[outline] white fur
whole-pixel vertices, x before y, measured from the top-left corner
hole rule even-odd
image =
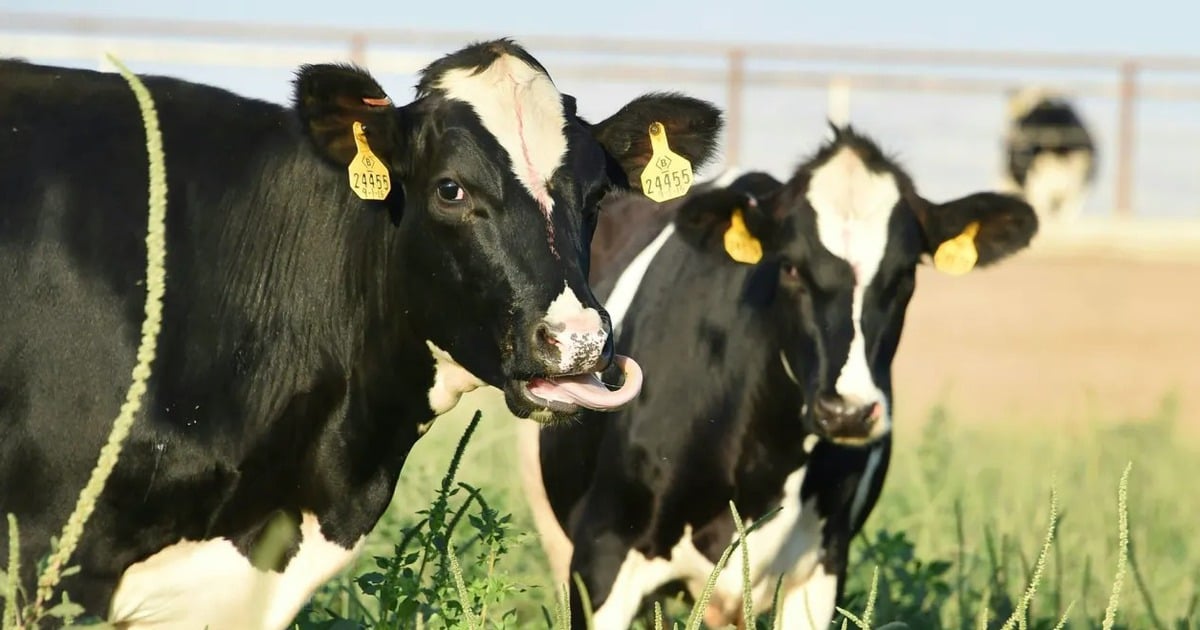
[[[438,84],[448,97],[470,104],[487,130],[492,134],[509,155],[514,173],[542,208],[548,220],[553,206],[547,184],[568,150],[564,129],[566,121],[560,95],[549,76],[520,59],[510,55],[501,55],[488,67],[477,74],[474,68],[453,69],[445,73]]]
[[[348,565],[362,547],[362,538],[349,550],[325,539],[314,515],[305,512],[302,517],[300,547],[283,572],[265,572],[255,568],[227,539],[196,541],[183,540],[128,568],[123,575],[112,600],[109,622],[131,629],[156,629],[236,628],[251,630],[284,628],[318,587]]]
[[[662,247],[675,232],[675,227],[673,222],[667,225],[652,242],[647,245],[622,272],[606,302],[606,309],[609,313],[614,336],[618,334],[621,325],[641,284],[650,265]]]
[[[786,584],[800,585],[806,583],[821,559],[821,531],[825,520],[818,517],[813,503],[800,504],[800,491],[806,470],[802,467],[789,475],[784,484],[782,507],[771,520],[749,534],[748,545],[752,604],[756,615],[770,609],[777,579],[782,575]],[[642,599],[667,581],[683,579],[698,592],[716,566],[692,546],[690,525],[672,551],[670,559],[660,558],[648,559],[633,549],[627,554],[607,599],[595,612],[596,628],[624,628],[628,626]],[[735,550],[717,579],[713,601],[727,618],[741,609],[742,589],[742,553],[740,548]],[[832,610],[834,601],[819,603]],[[748,528],[753,522],[748,518],[745,524]]]
[[[584,307],[576,295],[564,281],[563,291],[551,302],[543,321],[549,326],[560,353],[558,370],[563,373],[571,373],[589,369],[598,362],[607,338],[607,332],[603,329],[601,317],[596,309]]]
[[[782,597],[780,627],[798,630],[825,630],[829,628],[835,614],[837,585],[837,576],[826,573],[823,566],[817,565],[804,582],[786,591]]]
[[[443,414],[454,408],[460,400],[461,396],[485,385],[483,381],[476,377],[454,360],[449,353],[443,350],[431,341],[425,341],[435,361],[434,382],[428,394],[429,405],[435,417]]]
[[[1040,223],[1056,227],[1073,222],[1082,212],[1087,186],[1087,172],[1091,166],[1092,156],[1089,151],[1077,150],[1061,156],[1048,152],[1039,153],[1031,163],[1025,181],[1024,196],[1038,214]]]
[[[853,150],[845,147],[815,171],[810,181],[807,197],[816,213],[819,237],[827,250],[843,259],[854,269],[856,278],[852,306],[852,322],[854,334],[846,364],[841,367],[835,386],[837,393],[850,404],[862,406],[878,403],[883,407],[881,416],[873,426],[867,440],[875,439],[890,430],[890,415],[887,402],[882,391],[874,382],[867,359],[862,320],[864,294],[877,272],[887,245],[889,218],[901,194],[891,173],[872,173]]]

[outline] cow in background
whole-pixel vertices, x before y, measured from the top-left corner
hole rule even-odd
[[[635,353],[646,369],[643,389],[630,406],[612,413],[586,413],[582,422],[543,428],[524,422],[520,428],[523,483],[557,581],[578,572],[594,606],[597,629],[627,628],[646,596],[665,584],[682,580],[696,595],[736,532],[728,506],[732,499],[748,526],[778,507],[780,511],[749,537],[754,611],[767,611],[777,582],[782,581],[783,628],[827,628],[844,588],[850,539],[859,531],[879,496],[890,458],[893,402],[891,369],[919,264],[928,255],[946,273],[959,274],[992,265],[1027,246],[1038,227],[1032,207],[1016,197],[982,191],[939,204],[921,196],[905,171],[866,136],[850,128],[834,128],[833,136],[783,184],[763,172],[728,176],[718,185],[699,186],[684,199],[651,214],[648,203],[630,196],[603,213],[593,248],[607,253],[604,268],[593,268],[593,285],[612,316],[618,352]],[[718,582],[706,619],[717,626],[738,620],[742,608],[741,555],[734,553]],[[570,579],[572,620],[582,628],[582,598]],[[616,223],[624,216],[642,221],[635,233]]]
[[[1095,182],[1097,151],[1091,134],[1073,106],[1064,96],[1043,88],[1031,87],[1019,90],[1011,95],[1008,104],[1008,127],[1005,142],[1004,190],[1021,195],[1037,211],[1043,227],[1050,228],[1069,224],[1080,217],[1090,186]]]

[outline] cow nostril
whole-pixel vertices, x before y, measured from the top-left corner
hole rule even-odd
[[[535,343],[540,346],[544,345],[553,346],[559,345],[556,337],[549,327],[549,325],[543,322],[537,325],[535,331]]]

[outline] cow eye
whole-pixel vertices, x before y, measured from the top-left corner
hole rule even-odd
[[[436,191],[438,196],[442,201],[454,203],[464,201],[466,197],[465,192],[457,182],[449,179],[442,179],[436,183]]]

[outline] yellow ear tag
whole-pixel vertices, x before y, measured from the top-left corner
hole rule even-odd
[[[979,221],[969,223],[961,234],[942,243],[935,252],[933,259],[935,267],[940,271],[949,275],[964,275],[973,269],[978,259],[978,253],[973,240],[979,229]]]
[[[391,189],[390,173],[385,166],[372,151],[369,146],[361,123],[356,121],[353,125],[353,135],[357,150],[357,154],[348,166],[349,183],[356,195],[362,199],[369,200],[385,200]]]
[[[732,212],[730,225],[724,234],[724,245],[727,253],[733,260],[748,264],[755,264],[761,260],[763,252],[761,242],[751,234],[745,224],[741,207],[736,209]]]
[[[665,128],[660,122],[653,122],[649,128],[652,155],[640,177],[643,193],[649,198],[659,203],[680,197],[687,193],[692,184],[692,168],[690,162],[670,149]]]

